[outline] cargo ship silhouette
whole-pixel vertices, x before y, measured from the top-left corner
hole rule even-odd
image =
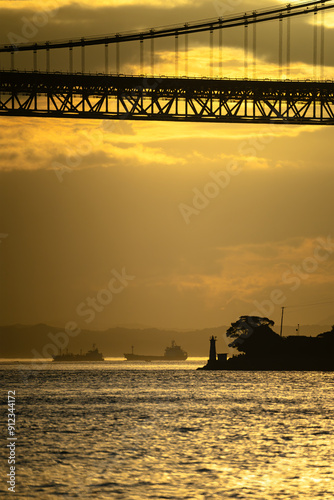
[[[76,354],[65,352],[66,353],[61,353],[58,355],[53,356],[53,361],[59,362],[66,361],[72,361],[76,362],[81,361],[104,361],[103,354],[98,351],[97,347],[93,343],[93,348],[85,353],[86,354],[79,353],[81,354]]]
[[[180,348],[182,347],[178,345],[177,346],[174,340],[173,340],[170,347],[166,347],[164,355],[160,356],[150,355],[140,355],[133,352],[134,347],[132,346],[132,353],[124,353],[125,358],[129,361],[149,361],[162,360],[167,361],[186,360],[188,356],[187,352]]]

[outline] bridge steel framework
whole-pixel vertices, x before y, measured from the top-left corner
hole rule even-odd
[[[70,74],[63,73],[15,72],[0,71],[0,116],[50,117],[99,119],[207,122],[302,124],[334,125],[334,83],[330,81],[294,81],[175,78],[145,78],[137,76]]]

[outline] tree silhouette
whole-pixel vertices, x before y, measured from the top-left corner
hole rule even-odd
[[[232,323],[230,328],[226,332],[227,337],[230,337],[234,339],[228,346],[239,349],[246,339],[250,337],[256,329],[262,326],[274,326],[274,321],[271,320],[265,317],[251,316],[241,316],[238,321]]]

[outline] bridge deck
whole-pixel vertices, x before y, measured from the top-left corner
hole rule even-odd
[[[141,120],[182,121],[239,122],[301,124],[334,124],[334,81],[302,81],[209,79],[110,75],[102,75],[5,71],[0,71],[0,115],[60,117],[69,118],[98,118]]]

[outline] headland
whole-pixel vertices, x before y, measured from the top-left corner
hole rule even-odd
[[[272,330],[273,322],[267,318],[263,318],[243,316],[227,330],[226,335],[235,339],[228,345],[237,349],[238,354],[228,358],[226,353],[216,355],[216,339],[213,335],[210,340],[210,353],[207,365],[198,369],[207,370],[234,370],[299,371],[334,371],[334,327],[329,331],[320,334],[315,337],[297,336],[282,337]]]

